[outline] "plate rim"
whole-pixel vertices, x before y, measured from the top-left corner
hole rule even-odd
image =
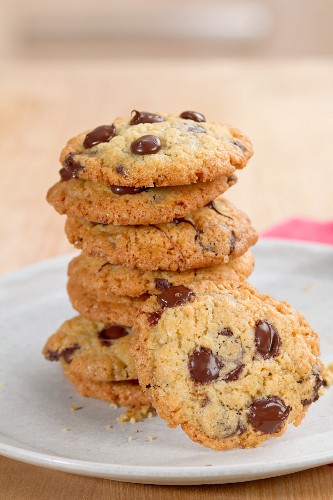
[[[147,466],[139,465],[122,465],[58,457],[44,453],[37,452],[26,449],[0,443],[0,455],[34,465],[69,473],[98,477],[116,480],[125,480],[129,482],[139,482],[139,480],[146,484],[161,484],[165,480],[167,485],[175,481],[180,485],[180,481],[189,484],[196,484],[201,481],[207,481],[218,480],[218,484],[222,484],[221,480],[236,482],[249,481],[288,474],[329,464],[333,461],[333,452],[316,454],[315,458],[311,457],[302,458],[296,462],[287,460],[274,465],[263,462],[256,464],[256,469],[252,472],[242,470],[242,465],[231,465],[225,464],[209,466],[192,466],[172,468],[168,466],[149,467],[148,476],[147,475]]]
[[[31,450],[21,446],[15,446],[0,440],[0,455],[16,460],[34,465],[64,472],[131,482],[141,482],[147,484],[198,484],[209,483],[222,484],[226,482],[240,482],[278,476],[316,467],[333,462],[333,451],[317,452],[315,456],[307,457],[300,456],[296,461],[288,459],[274,463],[258,462],[254,470],[244,470],[244,464],[226,464],[207,466],[182,466],[175,468],[168,466],[123,465],[106,462],[95,462],[58,456]],[[28,265],[0,276],[0,286],[12,281],[18,280],[23,281],[30,278],[36,273],[45,270],[62,266],[78,253],[72,252],[65,254],[45,259]],[[323,253],[333,253],[333,246],[328,244],[271,238],[262,238],[256,247],[280,246],[284,248],[303,249]]]

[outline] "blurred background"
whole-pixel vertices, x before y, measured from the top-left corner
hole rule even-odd
[[[0,9],[0,50],[3,57],[34,58],[90,58],[175,57],[180,58],[254,56],[276,57],[317,56],[328,56],[333,54],[333,0],[142,0],[138,2],[131,0],[58,0],[53,2],[45,0],[2,0]]]
[[[58,180],[58,157],[67,140],[81,131],[112,121],[117,116],[129,116],[132,109],[179,113],[187,108],[204,113],[207,119],[228,122],[243,131],[252,139],[255,153],[247,168],[239,173],[239,183],[227,193],[227,197],[249,214],[259,232],[291,217],[300,216],[322,221],[333,219],[332,147],[333,135],[333,0],[140,0],[70,0],[0,0],[0,223],[4,245],[0,245],[0,273],[46,257],[72,251],[63,232],[64,218],[57,215],[45,201],[46,190]]]

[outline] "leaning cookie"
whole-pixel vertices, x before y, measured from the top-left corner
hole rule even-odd
[[[138,313],[145,301],[149,297],[149,293],[139,297],[133,297],[121,296],[110,294],[106,297],[100,299],[92,292],[75,283],[72,279],[69,279],[67,285],[68,294],[73,307],[77,311],[83,316],[98,322],[107,323],[111,323],[115,322],[124,325],[132,326]]]
[[[61,181],[50,188],[47,195],[48,202],[61,214],[66,214],[71,217],[81,217],[91,222],[96,222],[104,224],[135,225],[164,223],[189,214],[208,203],[224,192],[237,181],[236,176],[219,178],[209,182],[204,182],[183,186],[156,188],[133,188],[121,186],[111,186],[104,183],[88,181],[80,179],[71,179],[65,182]]]
[[[104,182],[111,185],[137,187],[170,186],[183,185],[209,181],[225,176],[229,177],[238,169],[243,168],[252,154],[252,146],[248,138],[237,130],[227,125],[213,122],[206,122],[205,116],[195,112],[182,112],[180,116],[155,114],[135,111],[131,119],[117,118],[113,124],[102,125],[90,131],[86,131],[71,139],[61,153],[60,160],[63,166],[61,173],[63,179],[74,177]]]
[[[70,262],[68,268],[68,274],[71,281],[85,290],[91,292],[99,302],[115,295],[120,296],[138,297],[148,293],[155,295],[174,285],[197,283],[208,279],[216,283],[228,281],[243,281],[250,276],[254,267],[254,259],[252,254],[249,250],[243,255],[224,264],[180,272],[164,271],[144,271],[140,269],[111,264],[101,258],[89,256],[82,253]]]
[[[51,361],[60,361],[66,375],[81,394],[127,406],[134,406],[147,403],[147,395],[143,394],[138,384],[136,371],[130,350],[135,340],[135,336],[132,330],[119,324],[101,324],[78,316],[70,320],[65,321],[58,331],[49,338],[43,349],[44,357]]]
[[[238,447],[250,447],[257,446],[270,437],[278,437],[284,433],[288,424],[299,425],[311,403],[317,400],[322,381],[322,364],[319,358],[319,342],[318,337],[301,315],[288,304],[260,294],[247,283],[218,285],[207,281],[195,286],[170,288],[157,297],[151,297],[143,307],[135,326],[138,336],[133,353],[135,358],[140,384],[147,392],[159,415],[167,421],[171,427],[181,426],[191,439],[211,448],[220,450]]]
[[[123,265],[151,271],[159,270],[182,271],[195,268],[223,264],[244,254],[257,240],[257,233],[246,214],[235,207],[223,197],[219,197],[208,205],[198,210],[185,218],[175,219],[171,223],[143,226],[122,226],[94,224],[88,222],[81,218],[67,218],[65,230],[69,241],[89,255],[101,257],[112,264]]]

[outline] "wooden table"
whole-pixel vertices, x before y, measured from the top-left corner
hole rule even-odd
[[[249,214],[259,230],[288,216],[299,215],[322,219],[333,218],[332,173],[333,103],[333,63],[324,61],[282,62],[236,62],[217,60],[203,62],[159,61],[140,61],[136,60],[80,63],[7,63],[1,68],[0,95],[0,210],[2,241],[0,248],[0,272],[6,272],[38,260],[71,251],[63,233],[64,220],[45,203],[45,191],[57,178],[59,152],[67,139],[81,130],[111,121],[114,116],[128,114],[132,109],[181,111],[193,109],[203,112],[208,118],[227,121],[247,132],[254,142],[255,154],[247,169],[240,173],[239,182],[227,195]],[[195,487],[163,487],[128,484],[64,474],[0,458],[0,499],[77,499],[88,498],[143,499],[218,498],[251,499],[292,498],[331,499],[333,494],[332,478],[333,468],[326,466],[284,477],[241,484]]]

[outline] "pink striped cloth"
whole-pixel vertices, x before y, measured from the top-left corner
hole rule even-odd
[[[316,242],[333,245],[333,221],[321,222],[300,218],[291,218],[277,225],[275,225],[264,231],[260,236],[267,237],[271,237],[285,239],[301,240],[306,241]]]

